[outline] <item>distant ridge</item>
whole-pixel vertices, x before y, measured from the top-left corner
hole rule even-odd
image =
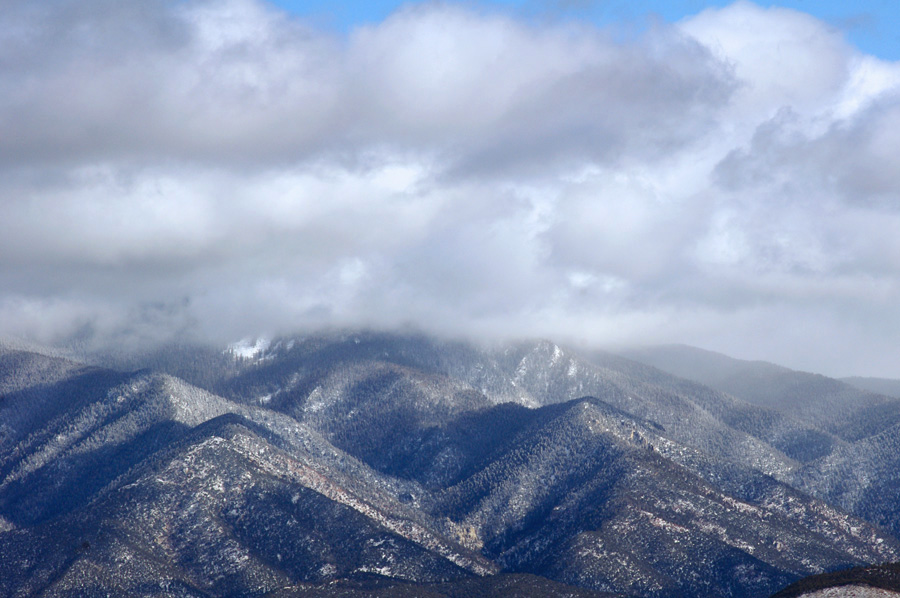
[[[896,398],[900,398],[900,380],[894,379],[866,377],[849,377],[840,379],[846,383],[866,391],[877,393]]]
[[[632,350],[624,353],[627,357],[730,394],[750,403],[778,411],[851,442],[876,434],[900,422],[900,400],[857,387],[838,380],[819,375],[796,371],[766,362],[740,360],[713,352],[684,345],[668,345]]]

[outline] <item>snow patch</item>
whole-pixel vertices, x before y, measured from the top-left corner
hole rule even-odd
[[[237,357],[248,359],[253,359],[258,357],[268,349],[272,341],[265,337],[260,337],[256,339],[245,338],[229,345],[226,351]]]
[[[553,344],[553,354],[551,360],[551,365],[556,365],[562,357],[563,355],[562,349],[557,345]]]

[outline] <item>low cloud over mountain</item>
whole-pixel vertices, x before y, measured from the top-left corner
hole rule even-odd
[[[314,325],[415,325],[439,332],[560,336],[600,344],[677,340],[829,373],[893,376],[900,260],[898,189],[900,67],[859,53],[831,26],[802,13],[741,2],[672,24],[656,23],[639,33],[557,21],[526,20],[473,6],[415,3],[379,22],[339,35],[253,0],[124,3],[64,0],[52,3],[6,2],[0,30],[0,202],[0,332],[51,341],[77,338],[89,343],[160,340],[177,333],[225,339]]]

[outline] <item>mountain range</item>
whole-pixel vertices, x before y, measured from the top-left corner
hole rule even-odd
[[[485,344],[406,333],[339,331],[241,343],[223,347],[183,344],[160,347],[144,353],[77,355],[15,343],[0,344],[0,596],[506,596],[765,597],[809,575],[900,560],[899,469],[900,399],[845,382],[676,345],[614,353],[567,348],[546,340]]]

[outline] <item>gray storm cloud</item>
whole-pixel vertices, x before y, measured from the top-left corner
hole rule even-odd
[[[156,342],[180,335],[224,341],[326,325],[415,326],[436,332],[507,336],[541,335],[596,344],[679,341],[837,375],[855,373],[898,377],[896,342],[900,328],[900,67],[857,52],[834,29],[802,13],[741,2],[627,38],[585,24],[527,22],[499,13],[440,3],[410,5],[381,22],[340,37],[256,0],[122,2],[116,1],[5,2],[0,41],[0,332],[54,343],[76,338],[95,344]]]

